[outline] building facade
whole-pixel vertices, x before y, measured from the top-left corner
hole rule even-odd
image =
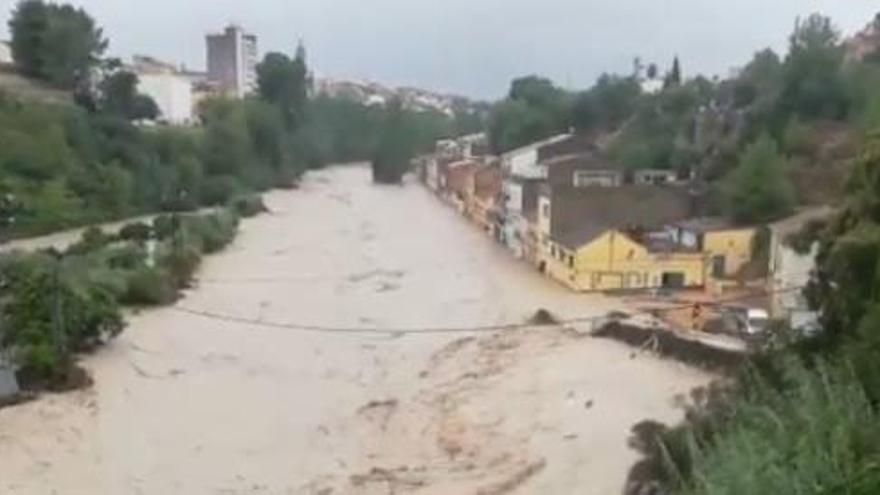
[[[133,59],[132,69],[138,77],[138,91],[152,98],[159,108],[160,114],[159,120],[169,124],[178,125],[184,125],[191,124],[194,120],[194,111],[195,103],[192,78],[186,74],[180,72],[174,65],[159,61],[150,57],[136,56]]]
[[[208,78],[219,84],[226,95],[241,98],[255,91],[257,84],[256,67],[258,63],[258,50],[257,37],[244,31],[240,26],[230,25],[221,34],[211,34],[207,36],[207,60]]]
[[[814,270],[819,249],[819,244],[817,240],[805,250],[798,251],[789,243],[789,237],[799,232],[813,222],[822,222],[833,215],[834,211],[828,207],[818,207],[801,212],[791,217],[770,225],[769,273],[767,290],[770,296],[770,309],[772,318],[790,321],[793,328],[798,328],[797,320],[816,320],[816,315],[810,309],[803,291],[811,279]]]
[[[674,224],[670,226],[670,232],[675,241],[686,248],[699,250],[705,253],[710,257],[712,266],[711,272],[713,277],[720,279],[733,277],[747,264],[752,260],[754,240],[758,230],[754,227],[747,227],[735,226],[723,219],[717,218],[697,218]]]
[[[669,288],[704,287],[707,281],[707,256],[695,249],[686,249],[675,243],[665,231],[665,224],[686,219],[692,215],[692,203],[689,192],[681,188],[627,185],[618,187],[560,188],[544,187],[539,198],[537,224],[539,240],[539,269],[550,277],[576,291],[601,291]]]

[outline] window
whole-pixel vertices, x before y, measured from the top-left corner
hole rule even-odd
[[[568,264],[570,268],[574,268],[574,256],[572,255],[571,254],[568,258]]]
[[[546,218],[550,218],[550,204],[548,203],[543,203],[542,206],[542,216]]]
[[[607,187],[613,187],[616,182],[616,175],[612,172],[606,172],[586,171],[580,170],[573,173],[573,185],[578,188],[594,186]]]

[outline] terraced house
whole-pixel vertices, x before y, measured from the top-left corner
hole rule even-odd
[[[676,242],[667,230],[667,226],[692,217],[695,209],[695,198],[686,188],[678,186],[625,185],[614,187],[591,185],[583,187],[555,188],[547,186],[542,190],[538,204],[538,230],[540,238],[540,269],[546,274],[576,291],[602,291],[640,289],[702,287],[706,285],[708,274],[707,256],[697,248],[688,248]]]

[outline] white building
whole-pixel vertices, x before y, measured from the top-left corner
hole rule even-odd
[[[562,134],[504,153],[501,158],[504,175],[502,186],[505,200],[504,209],[504,224],[502,230],[502,241],[513,253],[518,258],[525,257],[525,246],[524,242],[529,224],[527,214],[533,205],[529,204],[537,192],[529,188],[534,187],[533,181],[546,180],[548,176],[548,169],[539,165],[539,151],[542,147],[560,142],[572,136],[568,134]]]
[[[139,76],[138,92],[150,96],[156,103],[160,111],[160,120],[170,124],[179,125],[184,125],[192,123],[194,118],[194,104],[192,83],[185,77],[175,74],[145,74]]]
[[[788,238],[802,229],[812,221],[828,218],[834,212],[831,208],[821,207],[808,210],[776,223],[770,225],[771,236],[770,241],[768,291],[770,295],[771,317],[789,321],[796,330],[801,325],[797,323],[814,321],[816,317],[810,311],[802,290],[810,281],[815,265],[819,247],[815,242],[807,252],[799,252],[789,245]]]
[[[194,106],[193,85],[192,78],[188,75],[180,72],[174,65],[159,61],[150,57],[136,56],[133,59],[133,71],[139,78],[138,91],[152,98],[158,106],[160,113],[159,120],[169,124],[178,125],[184,125],[192,123],[194,119]]]
[[[502,167],[506,175],[516,177],[528,179],[547,179],[547,169],[539,166],[539,151],[542,147],[560,142],[571,137],[571,134],[561,134],[508,152],[502,155]]]
[[[0,41],[0,64],[12,64],[13,62],[12,51],[9,42],[5,41]]]
[[[258,63],[258,50],[257,37],[244,31],[240,26],[230,25],[221,34],[211,34],[206,37],[207,49],[207,66],[209,79],[220,84],[223,90],[231,96],[241,98],[256,90],[257,84],[256,67]]]

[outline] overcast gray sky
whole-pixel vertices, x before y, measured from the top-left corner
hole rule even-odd
[[[534,73],[549,76],[565,87],[588,87],[602,71],[629,72],[634,55],[666,67],[677,53],[687,74],[725,75],[729,68],[744,64],[756,50],[769,46],[783,51],[796,17],[818,11],[831,16],[846,34],[862,28],[880,9],[878,0],[326,0],[74,0],[93,14],[111,39],[111,52],[124,57],[139,52],[197,67],[204,66],[204,34],[234,20],[259,36],[261,53],[271,49],[292,52],[299,37],[305,40],[313,69],[320,75],[374,80],[393,85],[411,85],[484,98],[503,96],[512,77]],[[7,38],[6,25],[13,0],[0,0],[0,37]]]

